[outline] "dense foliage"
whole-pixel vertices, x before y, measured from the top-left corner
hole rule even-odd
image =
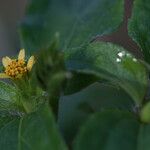
[[[0,150],[65,150],[69,149],[78,150],[150,150],[150,111],[149,92],[150,50],[150,9],[149,0],[134,0],[132,15],[128,23],[128,29],[130,37],[139,45],[144,57],[142,60],[137,58],[127,50],[121,46],[112,43],[97,41],[96,37],[110,34],[118,29],[123,21],[124,11],[124,0],[30,0],[28,4],[25,17],[20,26],[19,32],[22,46],[30,57],[30,54],[34,55],[36,60],[32,70],[20,78],[11,78],[6,82],[0,82]]]

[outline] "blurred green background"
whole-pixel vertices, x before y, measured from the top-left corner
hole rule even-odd
[[[14,1],[6,0],[0,0],[0,60],[3,56],[8,55],[12,55],[16,53],[21,48],[19,40],[18,28],[21,21],[25,13],[25,9],[27,2],[27,0],[12,0]],[[114,43],[118,43],[126,48],[135,54],[140,57],[142,55],[141,54],[136,44],[128,37],[127,28],[127,21],[131,14],[132,8],[133,0],[125,0],[125,10],[124,21],[120,28],[114,33],[112,35],[101,37],[100,40],[106,41],[110,41]]]

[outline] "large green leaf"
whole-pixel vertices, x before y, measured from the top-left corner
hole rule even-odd
[[[137,43],[141,48],[143,52],[145,59],[149,64],[150,62],[150,30],[150,20],[149,22],[150,14],[150,4],[149,6],[150,1],[148,0],[135,0],[134,3],[133,11],[132,16],[129,23],[129,34]]]
[[[139,122],[138,122],[137,118],[131,114],[126,112],[116,111],[103,111],[105,112],[94,114],[96,115],[92,116],[82,128],[77,137],[75,142],[75,146],[74,150],[121,150],[119,149],[126,150],[149,150],[150,148],[150,134],[149,136],[150,129],[150,125],[139,124],[141,123]]]
[[[75,136],[79,128],[85,121],[91,113],[104,110],[105,109],[112,109],[112,108],[124,110],[133,111],[135,106],[131,98],[122,90],[118,88],[116,88],[106,84],[103,84],[95,83],[78,93],[72,95],[66,96],[61,97],[60,101],[59,110],[59,116],[58,123],[61,130],[64,136],[68,143],[71,143]]]
[[[123,15],[124,1],[122,0],[43,0],[31,0],[27,8],[27,13],[20,30],[23,47],[24,47],[28,50],[35,50],[40,49],[46,46],[48,46],[53,37],[56,32],[59,32],[62,46],[61,47],[63,50],[69,48],[78,47],[89,41],[93,39],[94,36],[106,34],[110,33],[115,30],[119,26],[123,19]]]
[[[65,55],[66,65],[67,69],[69,70],[83,73],[92,74],[100,78],[106,79],[117,84],[123,88],[134,100],[137,104],[141,103],[145,95],[148,79],[146,70],[144,66],[133,56],[123,48],[119,46],[110,43],[96,42],[95,42],[90,44],[86,47],[75,49],[72,51],[66,51]]]
[[[0,149],[3,150],[66,150],[65,144],[63,142],[58,132],[52,115],[48,107],[44,108],[41,108],[40,111],[34,113],[24,117],[20,119],[15,119],[8,122],[1,127],[1,124],[0,127]],[[1,120],[0,123],[2,122]]]

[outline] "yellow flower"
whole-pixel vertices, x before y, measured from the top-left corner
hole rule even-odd
[[[25,50],[23,49],[21,50],[20,51],[18,57],[18,59],[10,59],[10,58],[6,56],[7,57],[2,58],[2,62],[4,67],[5,68],[4,73],[0,73],[0,78],[7,78],[16,79],[20,78],[27,73],[30,72],[35,62],[35,60],[34,56],[31,56],[28,61],[28,63],[25,59]]]

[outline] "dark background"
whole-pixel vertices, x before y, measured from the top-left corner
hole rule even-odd
[[[18,29],[19,24],[24,15],[25,9],[27,2],[27,0],[0,0],[0,60],[3,56],[8,55],[12,55],[18,52],[20,48],[20,44],[19,40]],[[109,36],[105,36],[98,39],[105,41],[110,41],[114,43],[119,43],[119,44],[124,46],[124,47],[132,52],[137,56],[140,57],[141,55],[141,53],[139,49],[135,43],[129,38],[127,30],[127,26],[128,18],[130,18],[132,9],[133,1],[134,0],[125,0],[125,10],[124,21],[120,28],[114,33],[113,34]]]

